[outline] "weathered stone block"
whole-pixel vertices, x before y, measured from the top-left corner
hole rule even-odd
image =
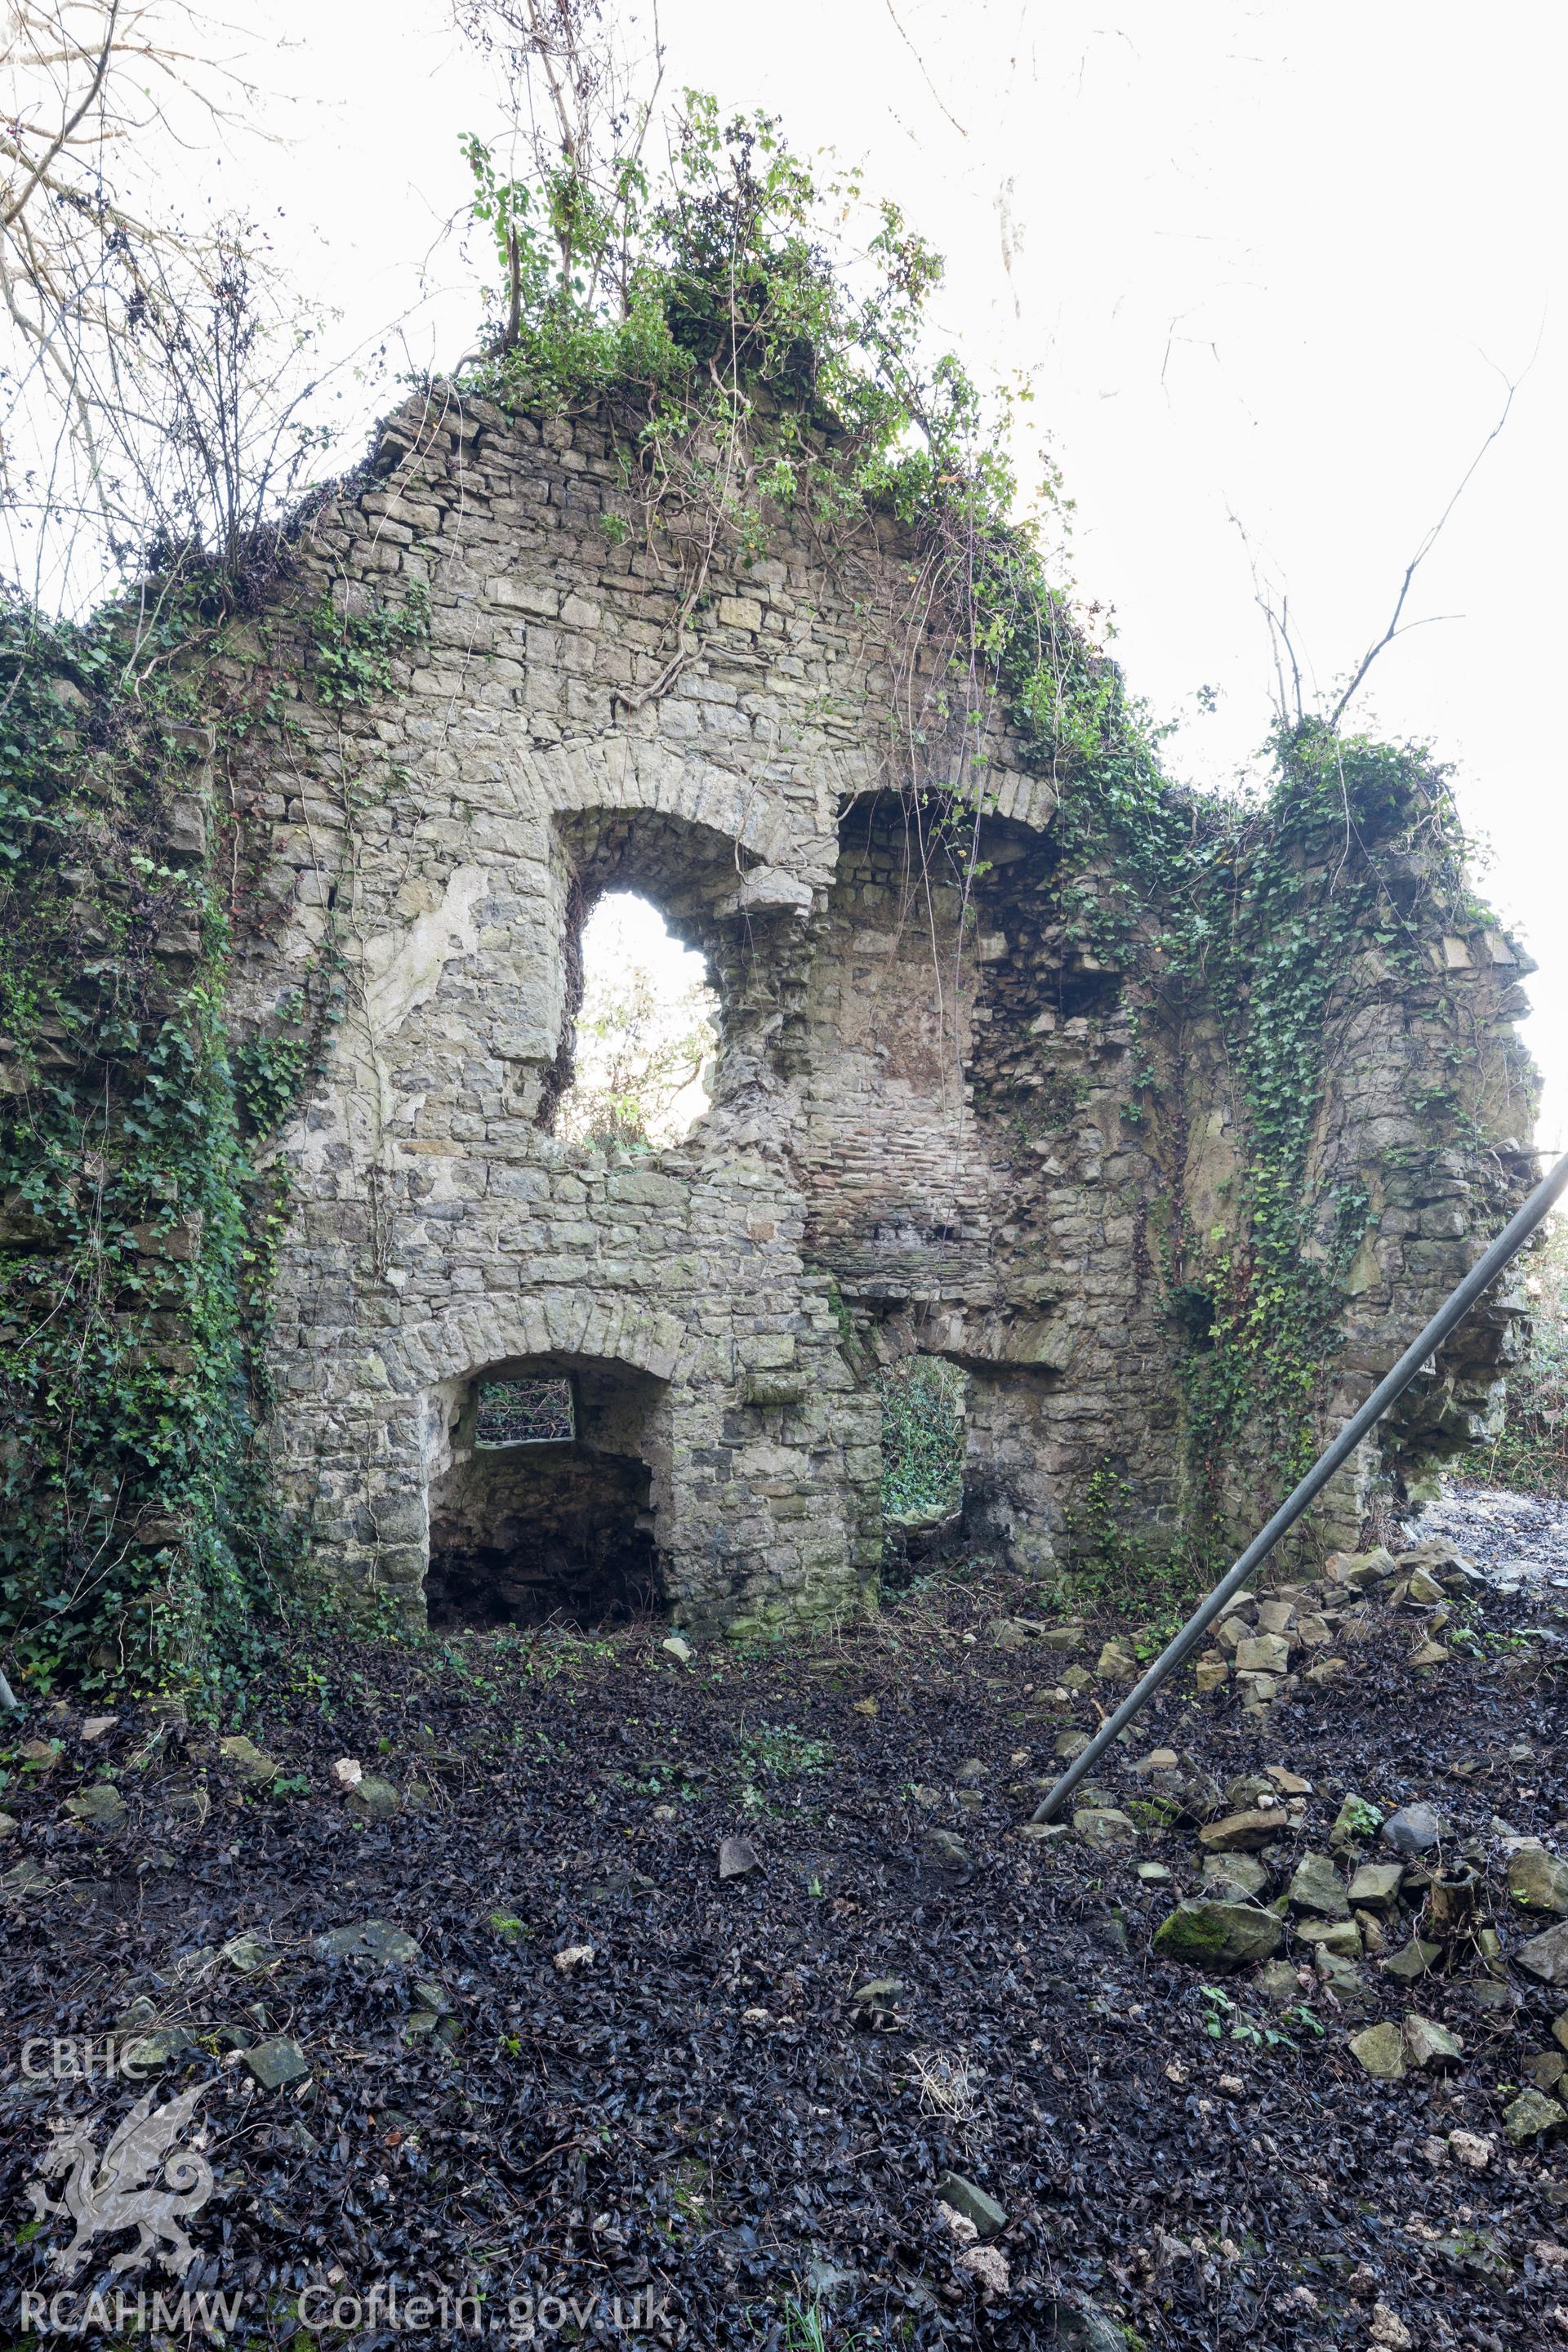
[[[1269,1958],[1282,1941],[1283,1926],[1274,1913],[1246,1904],[1194,1896],[1184,1901],[1163,1922],[1153,1938],[1154,1948],[1163,1957],[1204,1968],[1230,1968],[1249,1965]]]
[[[491,604],[533,615],[550,617],[559,614],[561,606],[560,593],[555,588],[514,575],[491,578],[487,586],[487,595]]]

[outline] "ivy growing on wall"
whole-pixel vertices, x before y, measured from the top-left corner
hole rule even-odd
[[[996,653],[998,688],[1034,761],[1059,784],[1060,901],[1068,935],[1095,969],[1116,973],[1133,1043],[1123,1117],[1146,1129],[1171,1178],[1160,1254],[1186,1408],[1188,1480],[1184,1538],[1200,1563],[1228,1536],[1226,1505],[1289,1490],[1318,1450],[1329,1372],[1342,1342],[1346,1277],[1368,1229],[1369,1201],[1358,1187],[1321,1188],[1313,1153],[1354,969],[1371,959],[1406,992],[1439,987],[1428,957],[1434,929],[1470,929],[1486,917],[1464,878],[1464,840],[1445,773],[1421,744],[1384,744],[1311,719],[1277,730],[1263,785],[1230,802],[1174,789],[1161,772],[1156,736],[1102,654],[1062,627],[1056,598],[999,529],[997,566],[1015,599]],[[1215,1024],[1233,1092],[1235,1166],[1221,1216],[1206,1232],[1189,1229],[1181,1208],[1186,1135],[1180,1066],[1159,1067],[1148,1042],[1156,1005],[1164,1034],[1180,1039],[1194,1017]],[[1431,1102],[1433,1150],[1446,1142],[1465,1160],[1468,1181],[1502,1202],[1506,1189],[1459,1087]]]
[[[368,705],[393,687],[395,656],[426,638],[429,629],[429,593],[422,583],[415,583],[396,605],[371,600],[360,612],[338,611],[330,592],[324,593],[310,614],[316,698],[328,709]]]
[[[566,174],[539,185],[510,178],[471,141],[475,220],[494,237],[500,277],[487,347],[458,387],[521,414],[592,407],[616,427],[626,514],[680,586],[656,694],[701,646],[715,581],[762,559],[784,520],[837,562],[891,517],[909,548],[905,667],[889,697],[889,744],[937,838],[975,873],[984,865],[987,720],[1005,709],[1028,766],[1056,787],[1058,904],[1068,944],[1118,985],[1134,1038],[1125,1112],[1173,1151],[1181,1108],[1149,1040],[1201,999],[1217,1019],[1237,1092],[1238,1167],[1221,1230],[1163,1234],[1161,1258],[1184,1370],[1194,1496],[1219,1508],[1219,1465],[1239,1446],[1291,1466],[1307,1443],[1367,1203],[1314,1198],[1310,1172],[1338,1004],[1353,959],[1373,951],[1428,982],[1418,900],[1463,898],[1458,830],[1441,774],[1417,748],[1376,746],[1312,722],[1279,734],[1270,786],[1256,803],[1219,803],[1173,789],[1162,772],[1158,736],[1014,515],[1005,437],[954,360],[925,361],[923,313],[941,264],[893,207],[881,208],[851,269],[835,264],[828,216],[859,199],[853,184],[819,184],[764,117],[731,121],[691,98],[661,182],[629,163],[595,194]],[[258,725],[287,733],[288,696],[304,685],[327,710],[372,706],[429,625],[423,589],[342,612],[329,593],[305,610],[295,677],[214,659],[226,617],[221,589],[193,575],[166,593],[155,583],[83,629],[51,624],[13,599],[0,614],[0,900],[10,951],[0,972],[0,1393],[7,1428],[0,1462],[0,1643],[28,1675],[221,1680],[253,1655],[286,1566],[258,1445],[271,1252],[288,1203],[261,1145],[296,1108],[342,992],[331,949],[264,1037],[230,1034],[230,819],[206,784],[209,761]],[[1465,1147],[1463,1038],[1433,1116]],[[960,783],[939,794],[925,787],[935,740],[958,745]],[[1071,1117],[1070,1079],[1029,1111],[1036,1123]]]
[[[270,1402],[265,1349],[274,1256],[288,1210],[285,1175],[260,1148],[298,1106],[342,992],[330,945],[264,1034],[234,1039],[226,1009],[233,836],[213,782],[233,744],[280,714],[270,669],[220,660],[231,583],[190,572],[79,625],[49,622],[14,596],[0,604],[0,905],[8,941],[0,986],[0,1640],[14,1668],[41,1690],[64,1672],[89,1686],[126,1680],[210,1691],[254,1664],[291,1562],[272,1507],[258,1422]],[[389,611],[312,618],[320,699],[358,700],[385,688],[389,652],[424,632],[424,605],[416,596]]]
[[[542,186],[499,180],[488,153],[470,142],[479,219],[493,232],[504,278],[493,344],[473,380],[505,404],[606,407],[616,423],[647,541],[684,568],[688,592],[669,648],[671,676],[700,631],[712,554],[743,570],[785,518],[832,559],[874,515],[893,514],[909,536],[910,672],[897,681],[889,719],[894,754],[905,753],[922,838],[977,880],[984,871],[985,722],[1004,709],[1029,765],[1056,786],[1058,906],[1068,951],[1110,980],[1116,1015],[1131,1032],[1124,1114],[1170,1161],[1169,1201],[1182,1199],[1180,1072],[1160,1066],[1152,1041],[1202,1011],[1216,1024],[1234,1088],[1236,1167],[1220,1220],[1200,1234],[1169,1214],[1159,1248],[1187,1408],[1190,1525],[1223,1518],[1226,1468],[1288,1482],[1306,1465],[1342,1328],[1345,1277],[1366,1232],[1370,1203],[1354,1189],[1319,1196],[1312,1155],[1341,1012],[1356,960],[1376,955],[1405,986],[1434,987],[1426,943],[1435,929],[1479,919],[1462,877],[1462,839],[1445,777],[1421,745],[1383,745],[1313,718],[1281,726],[1268,748],[1268,781],[1249,797],[1228,802],[1173,789],[1162,770],[1160,737],[1014,517],[1016,493],[1002,425],[951,356],[926,364],[921,316],[941,265],[896,213],[885,210],[852,278],[831,267],[821,225],[828,209],[858,201],[855,185],[819,186],[764,117],[723,123],[710,100],[689,100],[668,179],[654,187],[637,165],[609,174],[594,203],[567,169]],[[1455,1034],[1453,1082],[1437,1083],[1428,1110],[1479,1185],[1499,1189],[1463,1097],[1473,1051]],[[1037,1072],[1012,1121],[1071,1118],[1071,1074]],[[957,790],[930,791],[931,743],[942,731],[960,744],[965,773]],[[947,649],[934,692],[916,693],[911,671],[934,641]]]
[[[226,922],[205,881],[205,811],[195,698],[167,670],[193,617],[185,604],[159,611],[134,642],[108,617],[85,629],[52,626],[15,602],[0,616],[7,723],[1,749],[10,872],[3,908],[10,950],[0,976],[5,1096],[0,1135],[5,1250],[0,1261],[0,1384],[6,1428],[0,1540],[0,1622],[16,1662],[42,1687],[68,1664],[99,1678],[156,1672],[182,1627],[247,1616],[244,1524],[253,1516],[248,1435],[231,1401],[241,1374],[245,1220],[235,1089],[219,1012]]]

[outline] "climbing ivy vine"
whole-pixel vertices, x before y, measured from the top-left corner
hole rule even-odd
[[[226,1004],[237,843],[214,784],[232,750],[283,709],[269,665],[223,658],[236,583],[215,570],[145,588],[83,626],[48,620],[13,595],[0,604],[0,913],[8,940],[0,982],[0,1645],[35,1689],[66,1673],[87,1686],[130,1681],[210,1693],[253,1667],[279,1607],[291,1550],[276,1517],[257,1423],[271,1401],[265,1360],[273,1266],[288,1209],[286,1173],[262,1148],[299,1104],[343,993],[330,937],[307,981],[279,1005],[267,1032],[235,1040]],[[420,597],[385,612],[311,617],[319,698],[330,706],[385,689],[388,656],[426,625]]]
[[[415,583],[395,606],[372,600],[362,611],[339,611],[328,591],[310,614],[316,693],[321,705],[330,709],[368,705],[394,686],[394,656],[427,637],[429,627],[429,593],[422,583]]]
[[[1236,1087],[1240,1150],[1223,1222],[1193,1234],[1173,1212],[1158,1246],[1186,1397],[1194,1495],[1218,1509],[1221,1459],[1244,1441],[1289,1466],[1300,1461],[1369,1206],[1356,1194],[1315,1199],[1310,1175],[1337,1008],[1357,955],[1426,975],[1418,899],[1462,900],[1458,832],[1442,773],[1420,748],[1379,746],[1312,721],[1278,734],[1266,791],[1232,804],[1173,790],[1162,772],[1159,734],[1024,530],[1002,429],[954,359],[928,359],[924,313],[942,266],[893,206],[880,208],[852,267],[836,263],[832,223],[859,189],[817,180],[763,116],[731,121],[690,96],[662,180],[629,162],[595,192],[567,170],[537,184],[505,176],[479,142],[466,142],[477,226],[493,239],[499,276],[486,344],[458,389],[531,417],[589,407],[611,420],[625,495],[606,533],[635,528],[680,588],[657,693],[700,646],[723,573],[763,561],[784,522],[837,563],[891,517],[908,550],[905,671],[889,696],[889,739],[937,844],[980,871],[989,720],[1004,711],[1027,765],[1057,792],[1058,893],[1067,940],[1117,981],[1134,1038],[1125,1113],[1170,1150],[1182,1122],[1152,1043],[1202,1003],[1217,1022]],[[81,629],[54,624],[13,598],[0,610],[0,906],[10,950],[0,971],[0,1393],[7,1429],[0,1458],[0,1643],[29,1676],[221,1682],[252,1659],[288,1565],[258,1442],[272,1256],[288,1201],[262,1145],[297,1106],[343,995],[331,931],[308,981],[263,1036],[234,1037],[226,1007],[236,834],[205,774],[258,726],[287,733],[289,698],[304,684],[326,710],[363,709],[389,690],[429,622],[424,589],[348,611],[328,593],[310,607],[292,678],[268,661],[216,661],[234,584],[192,572],[166,593],[154,581]],[[930,792],[928,739],[944,730],[963,745],[959,784]],[[1462,1145],[1464,1039],[1455,1034],[1453,1084],[1433,1106]],[[935,645],[939,667],[919,703],[902,689]]]

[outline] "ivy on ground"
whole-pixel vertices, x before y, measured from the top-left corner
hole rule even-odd
[[[959,1368],[939,1358],[914,1355],[878,1375],[882,1413],[882,1501],[885,1513],[910,1521],[930,1520],[956,1512],[962,1503],[964,1444],[963,1375]]]

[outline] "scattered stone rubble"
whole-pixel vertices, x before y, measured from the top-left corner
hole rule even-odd
[[[1283,1584],[1261,1598],[1246,1591],[1236,1595],[1195,1666],[1200,1689],[1212,1690],[1232,1682],[1248,1712],[1259,1713],[1300,1682],[1320,1686],[1350,1671],[1345,1653],[1362,1635],[1369,1596],[1400,1609],[1411,1625],[1410,1664],[1423,1671],[1445,1664],[1450,1651],[1439,1637],[1448,1623],[1454,1601],[1473,1591],[1483,1580],[1454,1544],[1438,1538],[1405,1550],[1397,1559],[1383,1546],[1361,1554],[1336,1552],[1325,1562],[1321,1578],[1307,1584]]]
[[[1551,1741],[1521,1738],[1509,1696],[1532,1671],[1509,1627],[1506,1637],[1452,1549],[1425,1563],[1441,1599],[1414,1589],[1415,1554],[1361,1554],[1333,1563],[1322,1593],[1273,1593],[1262,1630],[1290,1644],[1303,1605],[1336,1613],[1350,1687],[1324,1701],[1303,1677],[1265,1705],[1230,1681],[1205,1697],[1173,1686],[1144,1752],[1129,1742],[1103,1759],[1068,1822],[1024,1821],[1049,1785],[1045,1758],[1080,1750],[1087,1733],[1065,1728],[1061,1664],[1078,1654],[1099,1657],[1108,1645],[1081,1627],[983,1618],[951,1643],[972,1706],[945,1744],[927,1739],[932,1710],[889,1735],[899,1692],[884,1678],[879,1701],[847,1662],[865,1659],[878,1637],[860,1633],[847,1649],[799,1662],[795,1701],[837,1682],[836,1738],[888,1742],[901,1775],[918,1756],[921,1782],[889,1777],[871,1816],[879,1824],[874,1849],[858,1828],[854,1866],[862,1875],[835,1878],[819,1828],[776,1786],[775,1807],[741,1808],[742,1836],[712,1809],[702,1832],[663,1839],[677,1816],[662,1798],[672,1769],[631,1759],[594,1769],[595,1740],[573,1746],[565,1766],[566,1848],[533,1886],[534,1923],[489,1904],[472,1918],[472,1889],[426,1944],[395,1925],[399,1900],[430,1865],[432,1821],[416,1801],[432,1759],[363,1721],[304,1737],[314,1768],[308,1801],[355,1855],[376,1853],[384,1876],[354,1895],[354,1911],[384,1904],[390,1916],[244,1926],[142,1976],[157,1998],[136,1993],[117,2021],[138,2065],[171,2077],[193,2054],[209,2056],[215,2032],[226,2074],[248,2097],[271,2105],[313,2096],[339,2065],[338,2012],[277,1999],[280,1976],[314,1965],[343,1987],[402,1971],[400,2047],[435,2054],[454,2047],[480,1946],[524,1953],[554,1999],[605,2000],[630,1962],[640,1973],[669,1969],[637,1904],[656,1885],[641,1873],[618,1875],[622,1853],[655,1855],[669,1881],[723,1908],[717,1948],[726,1950],[733,1925],[804,1880],[843,1973],[833,1974],[832,2013],[873,2060],[908,2053],[888,2074],[898,2096],[917,2081],[988,2084],[994,2098],[1005,2072],[1001,2054],[1026,1996],[1011,1959],[1033,1948],[1005,1942],[984,1978],[963,1978],[962,2001],[995,2000],[984,2047],[989,2073],[969,2069],[968,2009],[949,2010],[947,2031],[931,2033],[932,1985],[897,1944],[911,1909],[937,1912],[931,1975],[942,1974],[962,1921],[1032,1888],[1026,1911],[1043,1942],[1048,1921],[1073,1912],[1075,1974],[1051,1977],[1020,2029],[1050,2032],[1080,2000],[1090,2036],[1103,2025],[1083,2074],[1095,2114],[1124,2053],[1127,2092],[1146,2098],[1151,2070],[1179,2094],[1199,2142],[1237,2155],[1246,2144],[1232,2128],[1267,2136],[1293,2100],[1293,2164],[1337,2103],[1341,2130],[1349,2113],[1380,2143],[1382,2181],[1373,2193],[1385,2217],[1389,2179],[1407,2166],[1441,2221],[1443,2200],[1509,2196],[1515,2210],[1540,2189],[1543,2216],[1507,2258],[1568,2265],[1555,2231],[1552,2149],[1568,2146],[1568,1821],[1550,1827],[1552,1803],[1568,1803]],[[1020,2106],[1021,2128],[1009,2147],[984,2128],[955,2135],[908,2174],[968,2294],[1000,2306],[1010,2297],[1045,2334],[1021,2339],[1116,2352],[1123,2332],[1092,2298],[1054,2305],[1036,2293],[1026,2225],[1040,2113]],[[96,1822],[75,1799],[132,1760],[84,1728],[68,1751],[59,1738],[22,1742],[23,1838],[52,1864],[61,1844],[102,1870],[105,1894],[130,1857],[125,1822]],[[264,1741],[200,1733],[180,1743],[184,1768],[210,1776],[218,1813],[207,1837],[278,1835],[299,1793],[299,1721],[288,1727],[258,1714]],[[1321,2341],[1435,2347],[1426,2315],[1365,2239],[1374,2261],[1329,2269]],[[1487,1759],[1438,1739],[1394,1748],[1390,1780],[1367,1757],[1391,1751],[1358,1728],[1355,1677],[1374,1688],[1392,1680],[1417,1707],[1476,1697],[1473,1677],[1489,1686],[1473,1723],[1499,1743]],[[801,2006],[794,1971],[760,1968],[730,1989],[743,2044],[801,2035],[813,2066],[827,2011]],[[660,1709],[706,1685],[710,1657],[642,1636],[642,1672],[660,1689]],[[1434,1610],[1447,1607],[1453,1657],[1446,1680],[1413,1685],[1404,1669]],[[597,1832],[605,1885],[577,1888],[584,1778],[614,1812]],[[195,1849],[205,1827],[183,1785],[163,1779],[157,1833]],[[868,1931],[856,1895],[889,1863],[919,1885],[920,1903],[884,1905]],[[1489,1774],[1494,1801],[1509,1766],[1540,1803],[1513,1827],[1480,1798]],[[1310,2324],[1294,2273],[1278,2281],[1260,2324]],[[375,1757],[395,1810],[368,1818],[356,1800],[371,1776],[339,1745]],[[1222,2053],[1205,2039],[1205,2002],[1224,2000],[1257,2048],[1226,2040]],[[1142,2257],[1118,2249],[1093,2296],[1117,2301],[1135,2283]],[[1321,1716],[1363,1741],[1354,1786],[1335,1778],[1333,1738]],[[216,2003],[197,2053],[192,2020],[169,2016],[198,1984]],[[153,1776],[124,1769],[131,1825],[149,1830],[153,1803],[141,1784]],[[0,1874],[15,1926],[26,1926],[37,1885]],[[1235,2266],[1243,2251],[1216,2229],[1191,2258]],[[1292,2265],[1339,2242],[1322,2234],[1305,2242],[1274,2222]],[[1067,2106],[1068,2042],[1045,2076],[1054,2116]],[[1431,1757],[1443,1783],[1405,1779],[1402,1756]],[[151,1847],[136,1860],[151,1876],[178,1866]],[[1185,2260],[1189,2250],[1152,2231],[1161,2261]],[[865,1800],[853,1767],[831,1803]],[[715,2000],[706,1973],[691,1992],[705,2017]],[[619,1704],[615,1723],[642,1720],[645,1700]],[[1096,1946],[1128,1964],[1096,1977]],[[531,1843],[534,1791],[527,1790],[521,1843]],[[700,1761],[678,1767],[682,1780],[704,1779]],[[594,1942],[580,1939],[579,1918],[595,1919]]]
[[[1142,1793],[1125,1811],[1108,1788],[1080,1789],[1070,1832],[1093,1848],[1135,1847],[1144,1828],[1193,1833],[1194,1891],[1182,1894],[1152,1938],[1161,1957],[1218,1975],[1256,1968],[1255,1989],[1277,2011],[1320,2001],[1346,2020],[1346,2050],[1369,2078],[1392,2084],[1459,2064],[1465,2039],[1414,2005],[1349,2032],[1357,2018],[1458,1965],[1477,1971],[1470,1996],[1480,2015],[1510,2000],[1501,1981],[1508,1960],[1542,1984],[1568,1989],[1568,1858],[1493,1817],[1489,1835],[1459,1835],[1444,1805],[1415,1800],[1388,1813],[1352,1790],[1329,1820],[1310,1781],[1279,1762],[1223,1787],[1179,1749],[1163,1748],[1121,1768]],[[1195,1668],[1200,1692],[1233,1691],[1242,1717],[1267,1732],[1283,1700],[1352,1673],[1361,1644],[1400,1640],[1414,1671],[1441,1670],[1452,1654],[1439,1636],[1489,1581],[1446,1537],[1404,1548],[1331,1555],[1319,1580],[1237,1596]],[[1507,2138],[1519,2147],[1568,2128],[1568,2008],[1552,2025],[1553,2046],[1527,2060],[1529,2081],[1504,2107]],[[1478,1895],[1489,1868],[1501,1862],[1508,1905],[1539,1929],[1510,1949]],[[1484,2167],[1491,2144],[1459,2131],[1428,2144],[1433,2160]],[[1122,1643],[1103,1645],[1097,1672],[1101,1679],[1121,1678]],[[1064,1759],[1081,1751],[1087,1736],[1068,1733],[1057,1744]],[[1037,1818],[1022,1833],[1037,1841],[1053,1833]],[[1169,1868],[1154,1864],[1152,1884],[1172,1879]]]

